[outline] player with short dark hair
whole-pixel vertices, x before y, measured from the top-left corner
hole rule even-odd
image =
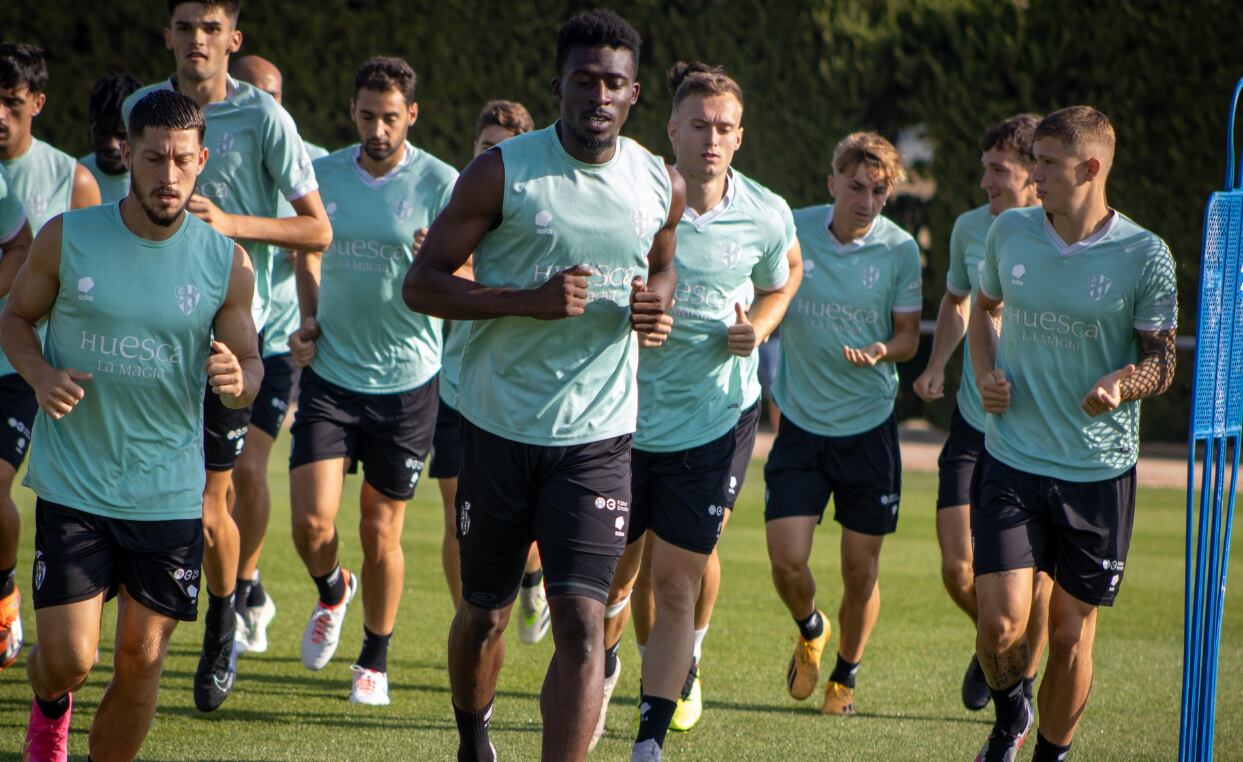
[[[203,545],[202,506],[202,390],[207,387],[231,408],[250,404],[263,372],[250,307],[254,277],[247,254],[231,240],[185,211],[206,158],[203,113],[192,99],[175,92],[157,91],[138,100],[131,112],[124,161],[131,171],[131,191],[121,202],[57,215],[36,237],[0,321],[0,340],[6,354],[35,390],[39,408],[27,484],[37,495],[33,594],[38,638],[26,666],[34,692],[23,759],[66,761],[73,691],[87,679],[98,644],[104,602],[119,595],[112,677],[91,723],[89,751],[95,758],[134,758],[154,717],[163,658],[177,622],[196,619]],[[35,326],[47,320],[47,336],[41,343]]]
[[[1087,703],[1092,681],[1092,649],[1100,606],[1112,606],[1122,583],[1134,516],[1140,401],[1166,391],[1174,376],[1177,305],[1175,266],[1166,242],[1108,206],[1106,190],[1117,138],[1107,116],[1088,106],[1074,106],[1046,115],[1034,131],[1034,182],[1043,206],[1007,210],[993,222],[986,241],[978,291],[969,322],[971,360],[986,417],[985,452],[976,467],[971,505],[978,610],[977,649],[992,695],[997,720],[977,759],[1012,761],[1034,722],[1034,713],[1022,691],[1030,659],[1026,633],[1035,569],[1047,572],[1055,580],[1049,606],[1049,658],[1038,690],[1039,730],[1034,761],[1064,760]]]
[[[77,160],[90,171],[100,189],[101,203],[112,203],[125,197],[129,190],[129,173],[122,161],[122,145],[126,139],[126,128],[121,112],[122,104],[127,97],[141,87],[141,83],[129,73],[113,72],[97,80],[92,89],[89,104],[88,127],[93,151]]]
[[[532,541],[538,542],[556,646],[541,697],[544,759],[583,759],[599,712],[604,663],[599,657],[604,605],[617,560],[624,548],[630,500],[630,442],[637,418],[636,349],[632,332],[654,333],[673,298],[675,231],[684,206],[684,189],[678,172],[619,133],[638,95],[639,34],[612,11],[588,11],[572,18],[559,29],[553,95],[560,100],[561,119],[548,128],[513,137],[479,156],[463,171],[448,207],[434,223],[407,276],[404,293],[410,308],[447,319],[474,321],[463,355],[459,394],[464,458],[457,499],[463,594],[450,634],[449,669],[461,760],[495,760],[488,731],[503,654],[503,635]],[[453,276],[473,253],[475,282]]]

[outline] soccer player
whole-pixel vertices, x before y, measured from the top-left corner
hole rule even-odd
[[[583,759],[599,712],[604,663],[599,657],[605,599],[626,538],[630,501],[630,448],[637,415],[636,346],[630,331],[654,332],[673,298],[675,231],[684,206],[684,189],[678,172],[619,133],[640,92],[636,77],[641,38],[631,25],[612,11],[595,10],[574,16],[559,29],[552,91],[560,103],[561,120],[544,129],[513,137],[478,157],[464,171],[447,209],[435,220],[404,284],[409,307],[450,320],[474,320],[463,355],[458,400],[462,416],[463,466],[457,498],[463,593],[449,636],[449,671],[462,760],[495,760],[487,733],[503,654],[503,635],[532,541],[538,542],[556,647],[541,694],[544,759]],[[453,276],[474,251],[475,282]]]
[[[126,130],[121,111],[122,104],[127,97],[141,87],[141,83],[130,74],[113,72],[98,80],[93,86],[90,98],[88,123],[92,152],[77,160],[90,171],[99,188],[102,203],[112,203],[128,195],[130,178],[128,170],[122,161],[122,145],[126,140]]]
[[[944,397],[945,365],[966,333],[970,305],[977,291],[986,235],[995,217],[1005,210],[1039,204],[1031,175],[1035,160],[1031,147],[1039,116],[1021,113],[988,128],[981,139],[982,188],[988,195],[988,203],[961,215],[956,221],[950,238],[950,259],[945,293],[940,306],[927,369],[914,381],[914,392],[927,402]],[[936,513],[937,535],[942,557],[941,578],[952,600],[975,622],[978,616],[972,559],[969,497],[974,467],[984,447],[984,414],[972,374],[969,348],[964,348],[963,366],[949,436],[938,459],[939,485]],[[1025,673],[1025,694],[1029,702],[1046,639],[1047,605],[1052,583],[1047,574],[1037,572],[1027,633],[1031,660]],[[982,710],[992,697],[977,658],[973,655],[962,682],[962,701],[969,710]]]
[[[455,498],[461,465],[460,415],[456,409],[457,386],[462,352],[470,329],[470,323],[444,321],[444,342],[440,382],[440,400],[433,445],[434,456],[428,470],[431,477],[438,480],[445,516],[442,550],[442,564],[454,607],[459,605],[461,594],[460,555],[456,536],[457,526]],[[537,548],[532,544],[521,582],[518,601],[520,642],[531,644],[541,641],[550,627],[550,615],[542,582],[543,576]],[[529,132],[534,128],[529,112],[521,103],[505,100],[494,100],[485,104],[477,119],[473,149],[476,157],[508,138]],[[470,272],[468,263],[459,274]]]
[[[399,286],[412,260],[415,230],[426,227],[448,202],[457,174],[450,166],[408,143],[408,133],[418,116],[415,73],[403,59],[376,56],[357,70],[351,111],[361,142],[316,161],[316,172],[333,215],[334,243],[325,253],[302,253],[298,272],[302,327],[289,341],[295,358],[305,368],[293,429],[290,478],[294,543],[320,594],[300,645],[302,662],[309,670],[323,669],[335,653],[347,608],[359,585],[358,577],[340,565],[335,521],[346,472],[361,462],[366,470],[360,496],[364,633],[362,649],[353,667],[351,703],[388,705],[387,654],[404,585],[404,557],[400,540],[406,503],[412,497],[432,442],[437,413],[442,321],[406,309]]]
[[[878,134],[862,132],[849,135],[836,145],[828,185],[834,203],[800,209],[794,215],[804,259],[804,279],[782,326],[783,348],[773,394],[783,414],[765,470],[767,543],[775,588],[796,622],[800,634],[787,673],[787,690],[794,699],[805,700],[817,687],[821,654],[830,637],[830,624],[815,603],[815,582],[808,564],[814,532],[832,496],[835,520],[841,525],[842,599],[837,617],[840,631],[836,662],[825,686],[822,714],[853,715],[856,674],[880,610],[879,559],[884,536],[896,530],[901,489],[901,465],[894,405],[899,380],[895,364],[913,356],[917,348],[921,297],[920,256],[914,238],[880,214],[895,185],[906,177],[897,149]]]
[[[1064,760],[1086,705],[1092,682],[1092,650],[1099,607],[1112,605],[1122,584],[1134,513],[1140,400],[1165,392],[1174,377],[1177,301],[1174,263],[1166,243],[1107,205],[1106,185],[1115,154],[1115,131],[1108,117],[1090,106],[1074,106],[1046,115],[1035,129],[1033,179],[1043,206],[1008,210],[994,221],[987,238],[977,297],[969,322],[970,355],[986,418],[985,452],[978,463],[972,514],[979,609],[977,649],[993,698],[997,722],[976,759],[1013,761],[1034,720],[1021,688],[1029,660],[1026,632],[1034,569],[1047,571],[1055,581],[1049,606],[1049,656],[1038,693],[1040,722],[1034,761]]]
[[[252,408],[252,414],[233,473],[233,516],[238,528],[240,553],[233,606],[239,615],[236,644],[239,653],[267,651],[267,628],[276,614],[276,605],[261,584],[258,563],[270,516],[270,494],[267,476],[268,463],[272,448],[289,408],[298,371],[288,344],[289,335],[298,329],[300,320],[294,273],[295,251],[282,249],[273,254],[269,313],[261,340],[261,352],[264,363],[264,380]],[[283,80],[280,70],[270,62],[256,54],[230,61],[230,75],[268,93],[278,104],[282,104]],[[278,198],[278,217],[292,217],[297,213],[283,196]],[[313,160],[328,154],[325,149],[303,140],[308,156]]]
[[[201,491],[202,389],[208,386],[228,407],[245,407],[257,391],[263,373],[249,307],[254,288],[248,256],[238,245],[185,211],[206,160],[203,114],[194,101],[178,93],[159,91],[142,98],[132,108],[124,159],[132,174],[132,190],[122,202],[66,213],[51,220],[35,239],[0,322],[4,352],[36,391],[39,408],[26,484],[37,493],[33,592],[38,640],[27,661],[33,694],[23,759],[66,760],[73,690],[88,678],[99,639],[104,601],[119,595],[113,675],[91,723],[89,750],[96,759],[133,759],[154,717],[163,658],[177,622],[196,618],[203,544]],[[49,325],[42,346],[35,325],[46,319]]]
[[[290,115],[265,92],[228,76],[229,56],[240,48],[243,33],[237,28],[241,0],[168,1],[169,24],[164,33],[166,45],[173,53],[177,72],[167,81],[138,90],[123,104],[123,114],[140,96],[157,89],[174,89],[194,99],[204,111],[207,127],[208,162],[186,209],[225,235],[244,243],[254,265],[256,290],[252,308],[255,324],[262,332],[266,322],[270,294],[273,246],[312,251],[326,249],[331,240],[331,227],[321,201],[309,158]],[[229,409],[208,391],[204,399],[206,480],[203,515],[208,602],[202,655],[194,679],[195,706],[204,712],[215,710],[229,695],[235,680],[235,632],[238,627],[233,603],[240,552],[238,530],[227,506],[234,465],[241,450],[251,414],[250,408]],[[283,195],[291,204],[297,216],[279,218],[278,197]]]
[[[668,72],[673,104],[667,131],[687,190],[687,204],[677,228],[677,283],[673,330],[661,346],[643,348],[639,368],[639,424],[634,438],[631,515],[627,550],[615,576],[606,614],[605,704],[620,673],[619,649],[621,616],[608,616],[624,607],[639,570],[640,553],[649,553],[656,614],[643,650],[639,729],[631,758],[658,760],[680,696],[698,680],[695,658],[701,638],[695,627],[695,611],[709,558],[715,547],[753,447],[760,413],[756,349],[778,325],[801,279],[801,259],[789,206],[779,197],[730,166],[743,141],[743,96],[741,87],[719,67],[679,63]],[[699,718],[687,716],[681,726],[687,730]],[[653,536],[644,552],[644,539],[649,530]]]

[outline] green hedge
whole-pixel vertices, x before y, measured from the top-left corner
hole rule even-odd
[[[1118,126],[1119,151],[1109,198],[1116,207],[1168,239],[1179,261],[1182,333],[1192,332],[1202,208],[1207,194],[1221,183],[1226,99],[1243,67],[1236,67],[1243,3],[1213,0],[1181,3],[1052,0],[992,2],[962,0],[728,3],[718,0],[644,1],[614,4],[644,34],[643,96],[626,131],[658,152],[670,153],[664,131],[668,108],[662,71],[679,57],[724,63],[747,89],[746,143],[736,162],[740,169],[781,193],[796,207],[825,200],[824,177],[834,142],[848,131],[865,127],[893,136],[904,126],[925,124],[936,156],[923,172],[937,181],[937,193],[927,204],[905,204],[903,223],[926,225],[932,245],[927,253],[925,318],[933,318],[943,288],[949,230],[956,215],[980,203],[977,139],[984,125],[1018,111],[1043,111],[1076,103],[1093,103],[1111,116]],[[556,104],[548,93],[556,26],[585,3],[431,2],[427,0],[322,0],[314,5],[250,1],[243,12],[244,52],[265,55],[286,71],[285,101],[307,139],[332,147],[354,140],[346,111],[354,67],[377,52],[402,55],[419,71],[421,116],[413,139],[459,166],[469,158],[472,123],[482,102],[497,97],[519,98],[541,124],[555,118]],[[37,42],[50,51],[49,106],[37,122],[36,133],[75,153],[87,150],[85,114],[90,83],[107,70],[128,70],[149,82],[169,75],[172,61],[159,36],[166,17],[163,1],[98,3],[96,15],[69,1],[0,3],[0,27],[5,38]],[[1185,437],[1190,356],[1185,354],[1176,389],[1146,406],[1145,436],[1175,440]],[[945,420],[945,404],[926,409],[906,391],[901,412]]]

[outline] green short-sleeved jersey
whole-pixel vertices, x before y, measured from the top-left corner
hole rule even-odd
[[[23,205],[12,186],[6,169],[0,164],[0,244],[7,243],[17,236],[23,226],[27,221]],[[0,301],[0,307],[4,303]]]
[[[947,290],[960,297],[970,296],[970,304],[974,305],[979,282],[979,270],[983,263],[985,238],[994,219],[987,204],[960,215],[955,222],[950,238],[950,263],[947,275]],[[979,431],[983,431],[985,426],[985,414],[975,382],[970,357],[968,342],[964,340],[962,372],[956,398],[957,409],[966,422]]]
[[[299,310],[295,277],[295,253],[291,250],[278,248],[272,262],[272,284],[270,293],[269,314],[263,330],[262,354],[264,358],[289,353],[288,337],[300,327]],[[278,218],[292,217],[297,214],[283,196],[278,199]],[[312,161],[328,154],[327,150],[308,141],[303,142]]]
[[[843,347],[861,348],[893,337],[893,312],[920,312],[922,305],[920,258],[917,244],[911,236],[887,218],[879,215],[863,238],[842,245],[829,233],[833,205],[820,205],[793,212],[804,263],[804,278],[782,323],[782,352],[772,393],[783,413],[802,429],[823,436],[847,436],[867,431],[883,423],[892,412],[899,379],[894,363],[882,362],[867,368],[854,367],[844,358]]]
[[[758,351],[745,359],[728,353],[726,330],[736,322],[735,303],[749,308],[756,290],[780,289],[789,278],[787,254],[795,239],[793,219],[786,201],[734,169],[724,200],[701,216],[688,208],[677,228],[676,266],[678,274],[673,330],[663,346],[641,350],[639,369],[639,423],[634,439],[635,448],[658,452],[673,452],[688,449],[719,438],[736,425],[741,412],[759,399]]]
[[[1011,383],[1011,402],[1005,413],[987,415],[985,432],[987,452],[1009,466],[1030,473],[1076,482],[1099,481],[1116,477],[1133,467],[1138,456],[1139,402],[1125,402],[1112,412],[1092,418],[1081,410],[1081,401],[1098,379],[1139,359],[1136,331],[1172,330],[1177,324],[1177,300],[1174,263],[1165,241],[1115,211],[1104,229],[1077,244],[1066,246],[1051,226],[1042,207],[1008,210],[996,218],[988,234],[979,292],[1004,303],[997,362]]]
[[[91,153],[79,158],[78,162],[87,168],[95,179],[101,193],[101,203],[106,204],[118,201],[128,195],[130,188],[130,174],[127,170],[119,174],[112,174],[105,172],[98,166],[95,154]]]

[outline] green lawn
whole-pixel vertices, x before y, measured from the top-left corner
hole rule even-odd
[[[970,714],[959,705],[959,683],[974,640],[966,621],[941,589],[933,521],[934,475],[908,473],[899,532],[887,541],[882,558],[883,610],[861,671],[854,718],[822,718],[815,699],[796,704],[785,694],[784,675],[795,630],[770,585],[762,525],[760,468],[756,463],[721,546],[725,580],[702,666],[706,715],[690,734],[671,734],[665,752],[678,760],[971,759],[988,730],[990,713]],[[389,660],[393,704],[385,709],[349,706],[349,668],[362,636],[360,601],[349,614],[337,660],[319,674],[306,671],[300,664],[297,645],[316,592],[293,550],[289,535],[286,460],[278,455],[271,469],[275,509],[262,569],[266,587],[279,606],[268,654],[242,658],[236,692],[220,710],[207,717],[193,709],[191,688],[202,624],[182,625],[175,635],[164,674],[160,709],[143,751],[143,759],[236,760],[452,759],[457,744],[445,666],[445,640],[452,612],[439,567],[440,510],[437,487],[424,483],[409,510],[406,526],[407,586]],[[1177,491],[1141,490],[1134,539],[1119,605],[1103,614],[1095,650],[1096,680],[1091,703],[1076,740],[1076,760],[1171,760],[1176,755],[1179,708],[1183,574],[1183,496]],[[536,646],[521,645],[514,636],[510,643],[493,722],[493,737],[502,760],[537,759],[540,739],[539,688],[552,649],[550,639]],[[1227,604],[1218,719],[1218,759],[1240,759],[1235,740],[1243,733],[1243,603],[1235,594]],[[637,721],[634,705],[638,681],[637,657],[629,635],[622,651],[624,668],[606,736],[593,758],[626,759]],[[0,758],[17,756],[31,699],[21,663],[0,676]],[[71,751],[84,759],[89,721],[110,674],[110,637],[102,645],[102,662],[77,697]],[[813,560],[823,609],[834,612],[839,588],[836,526],[826,521]],[[350,480],[340,522],[343,562],[356,568],[361,561],[357,534],[357,482]],[[29,578],[33,495],[18,489],[25,527],[19,579],[25,591]],[[29,641],[34,641],[33,613],[27,600],[24,610]],[[1236,557],[1232,577],[1243,574]]]

